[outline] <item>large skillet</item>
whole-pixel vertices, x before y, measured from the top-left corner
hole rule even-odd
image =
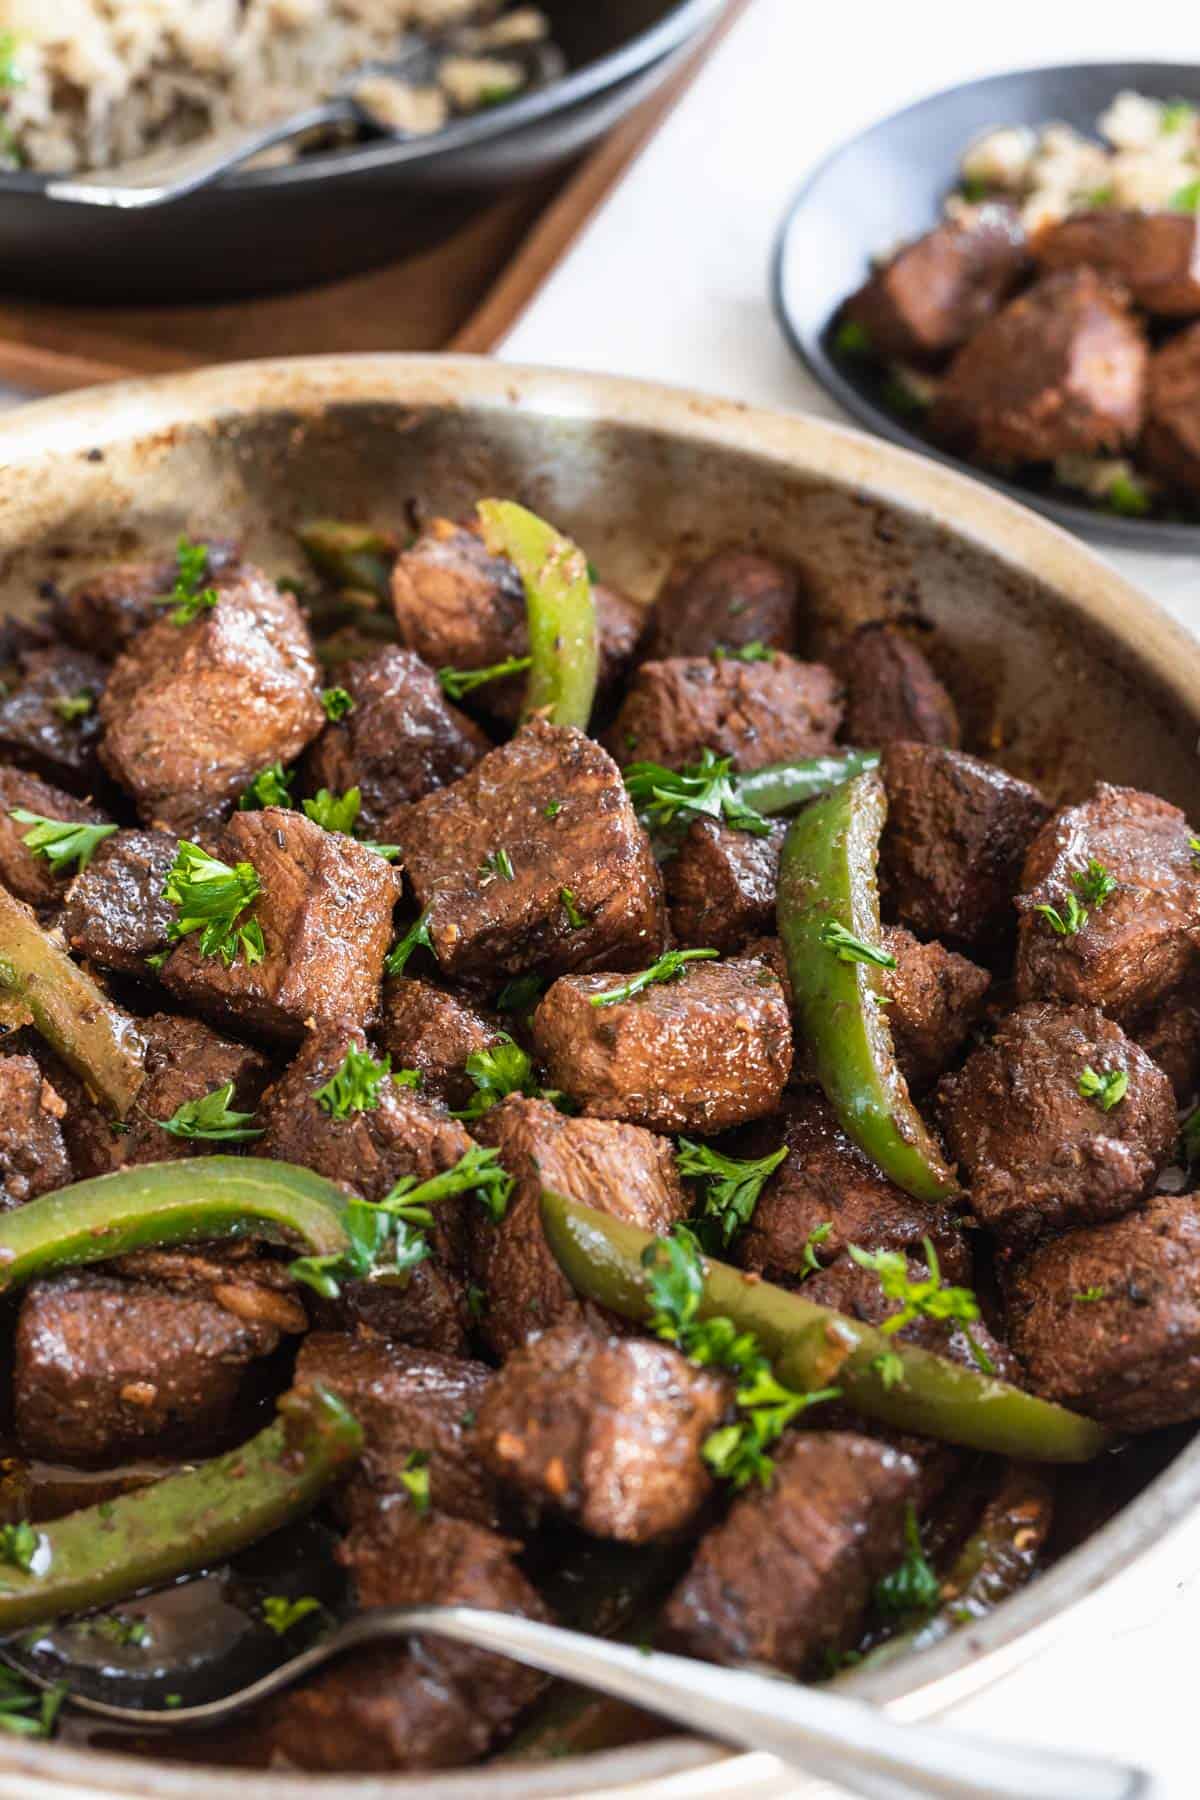
[[[252,364],[99,389],[40,404],[0,420],[0,605],[28,610],[38,583],[172,539],[181,529],[238,536],[274,572],[297,567],[291,526],[316,512],[395,519],[413,495],[453,514],[487,491],[519,495],[576,534],[610,579],[649,596],[673,550],[756,540],[801,564],[813,597],[814,623],[895,613],[929,621],[966,709],[971,739],[1057,795],[1075,794],[1098,774],[1152,788],[1200,815],[1200,647],[1071,537],[973,481],[852,431],[625,380],[521,369],[470,359],[370,357]],[[250,1787],[265,1800],[354,1794],[356,1800],[526,1800],[622,1788],[650,1800],[659,1778],[689,1767],[688,1793],[737,1800],[779,1792],[764,1758],[740,1758],[704,1777],[715,1751],[680,1738],[541,1768],[360,1781],[200,1770],[0,1737],[0,1800],[243,1800]],[[925,1655],[851,1684],[915,1717],[947,1705],[1027,1657],[1086,1595],[1151,1550],[1200,1498],[1200,1445],[1193,1444],[1108,1526],[984,1622]]]

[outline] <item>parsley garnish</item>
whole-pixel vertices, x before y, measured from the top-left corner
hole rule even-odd
[[[504,1033],[499,1041],[486,1049],[473,1052],[465,1059],[465,1071],[477,1089],[468,1106],[453,1116],[468,1120],[477,1119],[510,1094],[537,1095],[538,1089],[530,1056],[510,1037]]]
[[[1194,866],[1200,866],[1200,837],[1194,836],[1189,836],[1189,848],[1191,852],[1191,858]]]
[[[893,955],[867,943],[853,934],[839,922],[831,918],[823,924],[820,934],[820,942],[824,947],[834,951],[840,961],[868,964],[891,970],[896,969],[896,959]]]
[[[811,1230],[806,1240],[803,1251],[800,1278],[802,1282],[811,1274],[821,1272],[823,1266],[816,1254],[817,1247],[826,1241],[833,1231],[833,1221],[825,1221],[820,1223]]]
[[[712,653],[716,660],[736,660],[746,663],[773,662],[777,654],[776,650],[759,640],[752,640],[741,647],[734,648],[718,645]]]
[[[1070,879],[1080,899],[1088,907],[1100,909],[1119,884],[1096,858],[1091,858],[1084,870],[1077,870],[1072,873]]]
[[[1200,211],[1200,179],[1196,179],[1179,188],[1171,197],[1169,203],[1170,210],[1193,212]]]
[[[173,942],[200,931],[200,954],[219,956],[227,968],[233,964],[240,950],[249,966],[262,961],[266,950],[260,923],[253,919],[239,923],[240,916],[261,892],[261,883],[253,864],[245,860],[232,867],[215,858],[189,840],[182,840],[163,888],[163,896],[180,915],[168,926],[168,936]]]
[[[560,901],[567,915],[568,922],[572,930],[580,929],[586,925],[587,921],[579,911],[573,890],[564,886],[560,891]]]
[[[0,1560],[29,1573],[39,1546],[39,1534],[29,1521],[0,1525]]]
[[[349,691],[339,685],[321,689],[321,702],[327,718],[331,722],[339,722],[355,709],[356,704]]]
[[[525,974],[513,978],[502,987],[497,997],[496,1004],[498,1010],[504,1012],[524,1013],[533,1009],[540,999],[543,986],[541,978],[533,974]]]
[[[491,852],[477,870],[477,878],[483,886],[499,877],[510,883],[515,880],[515,873],[508,851],[502,847]]]
[[[50,702],[52,708],[65,723],[77,722],[88,715],[92,711],[94,703],[93,696],[85,691],[76,695],[57,697]]]
[[[896,1352],[883,1352],[872,1359],[870,1367],[878,1373],[885,1392],[905,1382],[903,1359]]]
[[[67,1692],[65,1684],[58,1684],[45,1691],[36,1690],[12,1669],[0,1664],[0,1729],[14,1735],[46,1739],[53,1735],[58,1715]]]
[[[1105,1286],[1093,1285],[1084,1290],[1076,1292],[1071,1296],[1074,1304],[1091,1304],[1099,1302],[1106,1297],[1108,1290]]]
[[[384,1084],[391,1076],[391,1059],[389,1054],[377,1061],[369,1052],[351,1046],[338,1070],[328,1081],[314,1091],[314,1098],[320,1107],[334,1119],[342,1120],[357,1112],[376,1110],[381,1103],[381,1094]]]
[[[1109,1112],[1124,1099],[1128,1091],[1129,1079],[1127,1072],[1119,1069],[1099,1072],[1086,1064],[1078,1079],[1078,1091],[1081,1097],[1094,1100],[1103,1112]]]
[[[184,534],[177,543],[177,572],[173,588],[169,594],[159,597],[157,604],[174,608],[168,616],[173,624],[182,625],[192,622],[201,611],[217,606],[219,598],[217,590],[213,586],[199,587],[207,568],[209,552],[205,544],[193,544]]]
[[[201,1098],[182,1103],[168,1121],[157,1121],[161,1129],[181,1139],[200,1141],[250,1141],[263,1135],[263,1130],[248,1126],[255,1113],[229,1110],[235,1084],[231,1080]]]
[[[437,669],[437,676],[443,691],[449,699],[458,700],[483,685],[502,678],[527,672],[531,665],[532,657],[526,656],[512,657],[490,666],[476,669],[463,670],[448,666]]]
[[[240,810],[256,810],[268,807],[290,808],[292,804],[292,786],[295,774],[284,770],[281,762],[277,761],[256,774],[241,795],[238,804]]]
[[[1162,105],[1160,116],[1160,131],[1164,134],[1172,134],[1182,129],[1195,118],[1195,109],[1185,100],[1177,98]]]
[[[590,997],[590,1005],[595,1006],[609,1005],[627,1001],[651,985],[671,981],[682,975],[685,965],[691,961],[716,958],[720,953],[714,949],[669,950],[647,969],[635,975],[618,987]]]
[[[856,320],[846,318],[838,327],[834,335],[833,346],[836,353],[843,356],[854,357],[872,355],[873,347],[869,334],[864,326]]]
[[[941,1594],[940,1583],[923,1550],[915,1510],[910,1502],[906,1512],[905,1535],[908,1547],[904,1559],[895,1569],[876,1584],[873,1597],[879,1611],[892,1617],[931,1614],[939,1604]]]
[[[430,1491],[429,1457],[426,1451],[412,1451],[407,1456],[399,1474],[401,1484],[407,1492],[416,1511],[422,1515],[428,1512],[431,1504]]]
[[[142,1616],[121,1612],[94,1615],[74,1623],[71,1629],[81,1635],[101,1637],[115,1644],[139,1648],[144,1647],[151,1641],[153,1635],[149,1622]]]
[[[1044,916],[1056,935],[1065,936],[1076,935],[1088,922],[1088,911],[1080,903],[1074,891],[1068,893],[1061,914],[1052,904],[1044,903],[1035,906],[1034,911]]]
[[[336,796],[326,788],[321,788],[314,798],[302,800],[304,814],[313,822],[328,831],[351,835],[359,814],[361,803],[361,793],[359,787],[353,786],[342,795]]]
[[[548,819],[554,819],[562,810],[562,802],[555,800],[551,800],[543,809],[543,816]]]
[[[403,974],[408,961],[418,946],[434,951],[428,928],[430,912],[427,907],[404,936],[398,940],[386,957],[384,964],[384,974],[390,977]]]
[[[631,799],[645,825],[661,831],[671,827],[682,817],[686,824],[692,816],[712,817],[754,835],[770,834],[770,822],[740,799],[732,773],[732,761],[705,748],[698,763],[677,772],[653,761],[632,762],[624,771],[624,781]]]
[[[849,1254],[861,1266],[877,1275],[886,1299],[898,1301],[900,1310],[883,1321],[879,1328],[886,1335],[894,1334],[918,1317],[960,1323],[977,1366],[987,1374],[995,1373],[991,1359],[971,1334],[970,1325],[980,1319],[980,1309],[974,1292],[970,1288],[947,1286],[943,1282],[936,1250],[930,1238],[922,1239],[928,1272],[924,1280],[911,1277],[906,1256],[898,1251],[868,1252],[855,1245],[848,1246]]]
[[[739,1231],[749,1224],[764,1184],[788,1153],[786,1145],[758,1159],[735,1159],[722,1154],[707,1145],[680,1138],[675,1164],[681,1176],[704,1181],[703,1212],[694,1226],[702,1240],[712,1237],[712,1248],[728,1246]]]
[[[283,1636],[305,1617],[321,1610],[321,1602],[313,1596],[304,1596],[293,1600],[281,1595],[268,1595],[262,1600],[261,1607],[263,1622],[278,1636]]]
[[[80,871],[87,867],[100,843],[118,830],[115,824],[100,825],[50,819],[21,807],[11,810],[11,817],[19,823],[32,828],[22,834],[22,841],[33,855],[45,857],[55,874],[64,874],[74,862]]]
[[[1150,512],[1152,504],[1151,494],[1145,483],[1131,472],[1122,471],[1114,476],[1103,493],[1103,504],[1112,512],[1123,517],[1144,517]]]

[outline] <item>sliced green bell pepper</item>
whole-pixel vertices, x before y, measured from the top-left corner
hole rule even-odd
[[[879,751],[849,749],[835,754],[788,761],[737,774],[734,779],[735,792],[742,804],[766,816],[783,814],[794,810],[863,772],[875,769],[881,760]]]
[[[514,502],[491,499],[480,501],[477,508],[489,552],[508,557],[520,573],[525,591],[531,663],[521,717],[546,716],[552,723],[587,730],[597,685],[599,658],[596,613],[587,560],[577,546],[550,525]]]

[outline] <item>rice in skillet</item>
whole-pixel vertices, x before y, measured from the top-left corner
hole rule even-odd
[[[108,167],[165,144],[183,142],[231,123],[255,123],[291,112],[335,88],[340,77],[364,62],[389,56],[405,32],[460,27],[463,54],[446,59],[438,86],[421,87],[391,82],[371,95],[393,125],[411,132],[435,131],[449,115],[505,96],[525,81],[525,66],[512,52],[545,36],[545,20],[530,6],[498,16],[496,0],[274,0],[0,0],[0,84],[6,161],[35,169],[65,171]]]

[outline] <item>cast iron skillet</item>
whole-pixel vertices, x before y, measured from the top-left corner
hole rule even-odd
[[[721,0],[541,0],[570,71],[562,79],[408,142],[378,140],[273,168],[230,175],[211,188],[163,208],[128,213],[48,199],[43,176],[24,172],[0,173],[0,289],[44,298],[138,302],[210,300],[301,286],[373,266],[427,246],[454,229],[491,192],[551,170],[587,147],[665,79],[690,43],[721,9]]]
[[[1157,98],[1182,98],[1200,106],[1200,66],[1169,63],[1095,63],[1026,70],[983,79],[932,95],[886,118],[833,151],[806,179],[791,203],[776,244],[772,278],[773,303],[786,336],[816,378],[853,417],[894,442],[959,467],[1086,536],[1149,548],[1200,553],[1200,524],[1119,517],[1072,498],[1067,490],[1013,482],[940,452],[880,402],[879,383],[865,370],[860,375],[832,353],[832,324],[841,302],[865,280],[872,256],[936,223],[946,191],[954,185],[958,155],[968,142],[991,125],[1063,121],[1093,136],[1096,119],[1119,90],[1126,88]]]

